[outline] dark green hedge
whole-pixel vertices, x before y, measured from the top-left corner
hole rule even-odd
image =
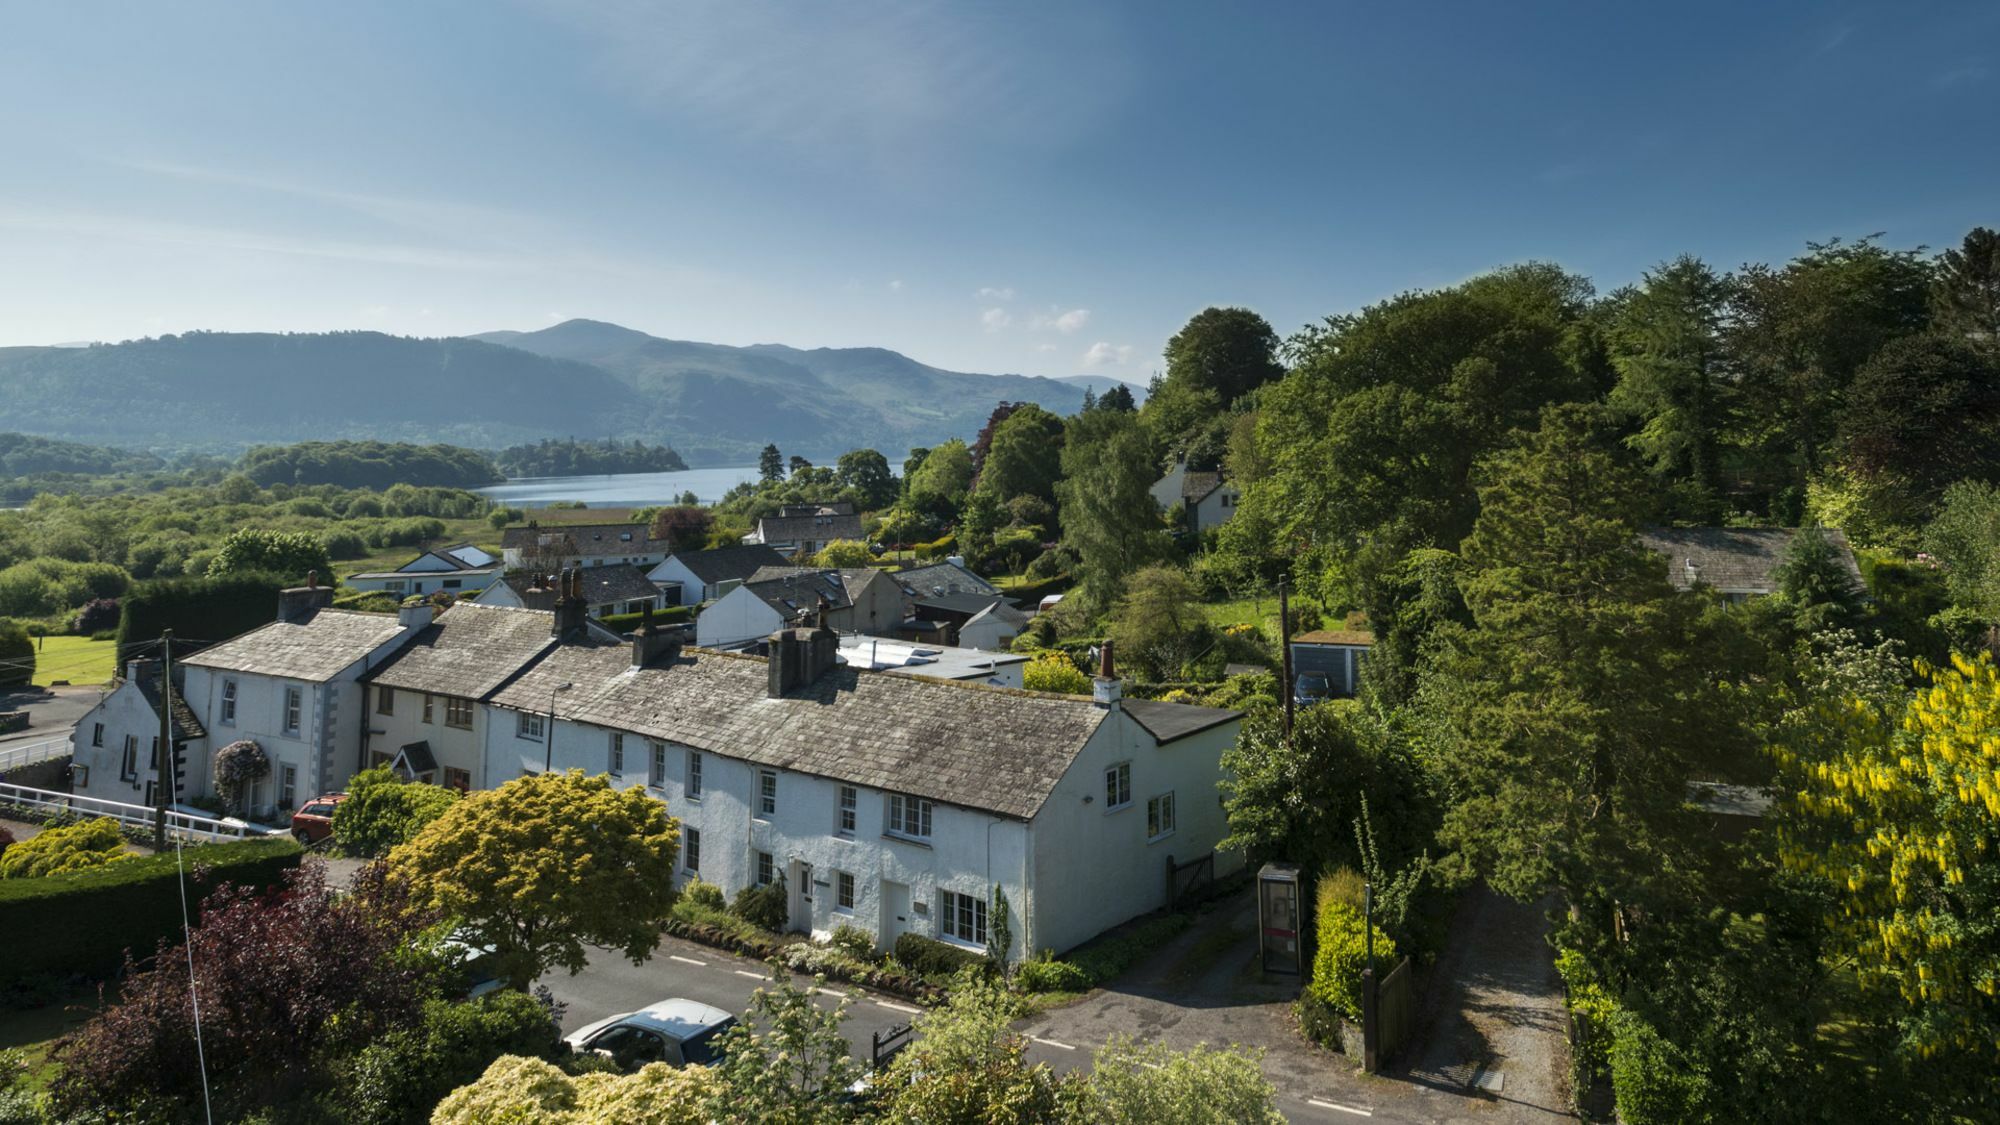
[[[894,947],[895,959],[909,970],[923,976],[948,976],[966,967],[986,964],[988,959],[984,955],[918,934],[904,933],[897,938]]]
[[[27,632],[19,623],[7,618],[0,618],[0,687],[23,685],[30,683],[34,669],[36,654],[34,644]]]
[[[171,628],[177,637],[207,645],[226,640],[276,620],[279,591],[289,583],[279,575],[243,573],[216,577],[161,579],[136,584],[122,601],[117,639],[121,653],[130,651],[126,646],[157,639],[164,629]],[[330,584],[331,575],[323,576]]]
[[[160,939],[180,934],[182,921],[177,857],[169,852],[89,870],[39,878],[0,880],[0,934],[6,935],[4,956],[0,956],[0,991],[31,977],[53,974],[107,977],[117,972],[128,949],[140,960],[152,956]],[[201,867],[203,879],[189,882],[188,895],[190,910],[223,882],[267,888],[298,864],[304,851],[288,836],[186,848],[183,859],[191,873]]]
[[[680,606],[656,609],[651,616],[655,625],[683,624],[691,622],[694,616],[693,607]],[[645,615],[641,613],[608,615],[600,619],[601,623],[608,628],[623,633],[637,629]]]

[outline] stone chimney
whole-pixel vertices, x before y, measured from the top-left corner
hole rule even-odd
[[[838,665],[839,642],[837,633],[827,627],[810,629],[798,628],[782,630],[772,635],[767,642],[768,696],[776,699],[815,682]]]
[[[333,597],[333,588],[318,585],[316,571],[308,571],[306,586],[280,590],[277,618],[279,622],[300,623],[308,619],[316,612],[331,605]]]
[[[641,668],[656,664],[670,664],[677,659],[685,641],[684,631],[678,626],[654,626],[651,607],[647,605],[642,611],[642,623],[632,635],[632,667]]]
[[[421,601],[414,604],[406,604],[399,607],[398,613],[399,623],[404,627],[411,630],[421,629],[429,625],[435,617],[434,607],[427,601]]]
[[[1093,699],[1098,706],[1118,710],[1122,696],[1122,683],[1116,675],[1112,640],[1107,639],[1100,648],[1100,664],[1097,676],[1093,679]]]
[[[546,611],[553,611],[558,596],[557,577],[552,575],[535,575],[532,584],[520,592],[523,606],[530,609]]]
[[[552,635],[564,642],[580,639],[587,628],[587,604],[582,594],[581,568],[569,568],[559,578],[559,589],[553,607]]]

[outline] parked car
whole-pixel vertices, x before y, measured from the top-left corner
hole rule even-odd
[[[1305,673],[1295,676],[1294,701],[1297,706],[1310,706],[1324,701],[1330,698],[1332,693],[1328,676],[1322,673]]]
[[[721,1059],[721,1036],[738,1021],[726,1011],[696,1001],[677,998],[665,1000],[641,1010],[592,1022],[564,1038],[573,1051],[596,1053],[611,1058],[621,1070],[632,1071],[657,1061],[676,1066],[717,1064]]]
[[[291,822],[291,835],[302,845],[311,846],[329,839],[332,832],[332,820],[335,808],[348,797],[345,792],[326,794],[309,801],[294,813]]]
[[[502,989],[504,984],[497,971],[497,954],[492,948],[473,944],[464,933],[455,933],[438,944],[439,955],[446,960],[453,970],[456,995],[468,1001]]]

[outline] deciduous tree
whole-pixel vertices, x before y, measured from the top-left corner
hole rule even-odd
[[[521,989],[554,966],[581,972],[589,945],[618,950],[639,964],[659,945],[661,927],[672,905],[679,829],[662,802],[637,789],[615,789],[605,776],[572,771],[523,777],[459,801],[389,857],[390,878],[424,905],[461,921],[469,943],[495,950],[499,971]]]
[[[1083,591],[1094,606],[1107,606],[1127,575],[1164,555],[1168,541],[1156,504],[1148,491],[1155,477],[1146,439],[1133,415],[1103,411],[1073,417],[1061,457],[1062,477],[1057,489],[1064,541],[1079,557]]]
[[[331,558],[323,542],[316,536],[303,532],[281,532],[258,528],[241,528],[227,536],[208,569],[208,575],[219,575],[250,572],[275,573],[303,583],[310,572],[317,572],[322,585],[332,586]]]

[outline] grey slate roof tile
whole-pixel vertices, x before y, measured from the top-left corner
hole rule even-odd
[[[774,548],[760,544],[724,547],[698,551],[677,551],[672,556],[705,584],[713,585],[732,580],[745,581],[761,567],[785,565],[785,557]]]
[[[556,643],[551,631],[553,616],[550,612],[458,601],[363,680],[381,685],[463,698],[482,699]]]
[[[274,622],[180,660],[183,664],[313,682],[325,682],[399,634],[404,628],[394,614],[378,614],[325,608],[298,622]]]
[[[1691,528],[1652,528],[1641,530],[1640,540],[1647,548],[1668,558],[1667,579],[1679,590],[1689,590],[1697,581],[1724,593],[1769,594],[1778,588],[1773,572],[1780,563],[1799,529],[1699,527]],[[1864,584],[1847,539],[1841,529],[1823,529],[1827,538],[1837,549],[1854,589]]]

